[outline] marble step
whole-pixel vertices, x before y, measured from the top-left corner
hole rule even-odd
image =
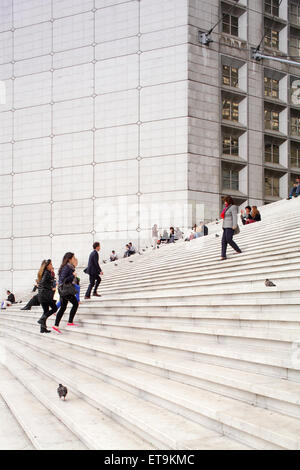
[[[267,268],[261,269],[262,273],[256,274],[253,280],[253,274],[239,274],[227,276],[222,273],[214,275],[210,277],[201,278],[192,274],[185,279],[179,275],[177,278],[172,278],[172,284],[167,276],[158,277],[152,280],[139,280],[137,277],[135,281],[130,283],[130,292],[142,290],[144,291],[165,290],[172,288],[194,287],[198,289],[202,287],[209,288],[212,286],[220,286],[224,289],[234,287],[238,288],[243,283],[250,288],[263,285],[265,280],[271,278],[276,285],[289,285],[298,283],[300,286],[300,269],[297,269],[300,260],[295,265],[281,266],[279,271],[278,267]],[[122,283],[112,285],[107,281],[100,286],[99,291],[103,295],[116,292],[128,292],[128,287]],[[84,282],[81,286],[83,291],[88,288],[88,283]],[[292,271],[292,279],[291,276],[291,269]]]
[[[169,273],[171,269],[175,269],[175,273],[184,272],[190,272],[194,269],[199,271],[202,269],[222,269],[238,266],[242,272],[246,270],[248,265],[259,264],[270,261],[270,257],[276,260],[282,258],[283,260],[285,256],[296,252],[296,257],[300,244],[300,236],[294,241],[287,240],[282,240],[274,246],[274,241],[270,241],[269,245],[263,244],[259,247],[258,246],[252,247],[248,245],[244,248],[241,246],[243,253],[238,256],[233,250],[226,261],[221,262],[219,252],[214,248],[210,254],[206,250],[202,250],[204,254],[200,256],[192,253],[187,249],[180,252],[178,258],[174,252],[172,258],[166,260],[158,257],[156,263],[145,261],[142,256],[130,259],[126,270],[121,271],[118,266],[114,266],[110,275],[106,272],[105,277],[112,282],[122,280],[128,275],[134,276],[137,274],[141,277],[146,276],[154,272],[158,274]],[[253,255],[253,250],[255,250],[255,258]],[[118,273],[118,279],[114,276]]]
[[[290,354],[296,344],[300,342],[300,321],[298,330],[288,330],[256,328],[227,328],[218,325],[202,326],[175,325],[163,324],[157,321],[150,324],[147,322],[142,323],[130,322],[116,322],[100,320],[92,320],[82,319],[78,313],[76,320],[80,327],[73,331],[73,334],[83,334],[87,333],[91,336],[117,337],[132,338],[134,342],[136,337],[142,340],[152,339],[169,339],[180,342],[188,342],[196,345],[200,342],[220,344],[229,344],[233,346],[259,347],[279,350],[286,354]],[[28,325],[35,326],[38,317],[34,314],[20,315],[11,315],[8,313],[5,317],[5,321],[10,322],[18,321]],[[49,319],[49,325],[54,322],[54,318]]]
[[[249,446],[256,442],[256,448],[263,449],[281,449],[300,450],[300,422],[296,419],[248,405],[214,393],[206,391],[158,377],[153,378],[152,374],[142,373],[133,375],[137,386],[141,387],[145,394],[143,400],[138,397],[115,386],[104,382],[78,369],[74,369],[70,373],[70,368],[55,359],[50,359],[42,353],[37,360],[35,353],[29,349],[21,347],[18,354],[16,348],[11,348],[16,355],[53,378],[59,376],[70,389],[76,388],[86,399],[96,401],[99,405],[117,413],[129,422],[133,421],[133,410],[135,427],[140,416],[143,423],[143,432],[151,425],[156,427],[161,426],[168,429],[168,435],[164,435],[165,442],[173,443],[172,448],[180,447],[186,449],[188,443],[196,440],[200,442],[201,436],[195,434],[208,432],[206,428],[232,438],[237,432],[242,443]],[[168,418],[173,420],[181,421],[180,428],[171,428]],[[146,408],[151,409],[151,414],[147,414]],[[150,422],[145,423],[149,415]],[[177,434],[176,440],[171,434]]]
[[[88,403],[77,395],[69,391],[67,396],[66,401],[59,399],[56,391],[58,385],[55,381],[44,374],[39,374],[35,368],[22,360],[22,355],[17,357],[13,354],[9,354],[9,362],[7,366],[10,372],[24,387],[39,402],[74,434],[89,450],[153,450],[154,448],[150,443],[143,440],[133,433],[123,427]],[[20,350],[16,344],[13,349]]]
[[[5,402],[2,398],[0,393],[0,424],[1,422],[0,431],[0,451],[9,450],[9,451],[16,450],[20,451],[29,450],[35,450],[33,445],[26,435],[24,431],[14,417],[9,408]],[[0,365],[0,374],[2,374],[3,367]]]
[[[300,384],[280,378],[272,378],[265,375],[241,371],[219,366],[182,359],[178,361],[176,354],[157,353],[153,354],[137,353],[128,346],[125,357],[123,350],[119,350],[116,346],[111,346],[106,350],[106,354],[91,356],[90,352],[78,351],[70,348],[68,344],[60,342],[53,351],[51,343],[45,344],[42,338],[25,337],[15,332],[13,338],[20,343],[33,349],[38,352],[42,347],[43,353],[51,357],[56,357],[72,367],[78,367],[82,370],[87,371],[108,382],[116,381],[121,388],[127,389],[132,383],[131,379],[133,375],[139,373],[138,371],[147,372],[160,377],[168,378],[174,381],[217,393],[249,404],[281,413],[288,416],[300,418]]]
[[[36,450],[84,450],[86,447],[44,406],[27,390],[7,368],[2,367],[0,378],[0,394],[16,420]]]
[[[163,295],[159,292],[154,293],[157,295],[148,295],[143,297],[135,296],[135,294],[121,295],[110,297],[112,298],[105,297],[90,301],[82,301],[82,306],[87,306],[103,308],[111,307],[115,308],[122,307],[129,307],[133,309],[136,307],[145,307],[150,309],[157,306],[161,308],[178,306],[187,308],[191,306],[195,307],[203,306],[207,308],[219,306],[223,307],[231,306],[234,310],[238,306],[246,306],[250,311],[252,306],[258,313],[263,306],[268,305],[271,311],[274,305],[278,310],[278,306],[296,306],[300,306],[300,298],[299,291],[291,290],[292,296],[289,291],[275,291],[271,292],[271,288],[265,288],[266,291],[263,290],[259,293],[251,298],[251,304],[247,297],[247,293],[242,295],[241,294],[215,295],[212,294],[208,296],[200,295],[168,295]]]
[[[267,257],[265,251],[258,263],[258,258],[253,258],[245,259],[245,253],[238,256],[233,255],[233,259],[227,259],[225,263],[215,259],[213,262],[204,262],[201,267],[199,262],[191,266],[189,262],[183,267],[177,266],[174,272],[169,270],[168,275],[170,280],[196,276],[202,277],[218,275],[223,277],[227,275],[235,276],[237,273],[244,274],[254,274],[262,269],[275,268],[280,266],[284,266],[288,267],[290,263],[294,264],[299,262],[298,245],[295,247],[283,247],[278,251],[269,252]],[[132,275],[134,281],[136,277],[140,280],[147,280],[149,275],[155,271],[160,278],[165,278],[166,269],[170,268],[170,265],[161,263],[163,267],[161,273],[158,267],[155,267],[145,262],[143,266],[147,267],[147,271],[130,269],[122,274],[119,270],[118,266],[114,266],[111,279],[104,270],[103,283],[112,284],[118,282],[126,276]],[[88,280],[87,274],[82,273],[81,280],[87,284]],[[243,264],[239,261],[243,255]],[[117,272],[118,278],[115,277]]]
[[[260,227],[256,226],[255,231],[251,232],[249,228],[241,228],[241,233],[235,236],[235,239],[242,243],[246,242],[252,246],[258,246],[264,243],[270,243],[270,240],[273,238],[274,243],[280,243],[280,239],[286,239],[289,235],[291,240],[295,240],[300,232],[299,214],[294,220],[288,218],[276,224],[261,224]],[[209,250],[216,247],[220,252],[221,238],[223,232],[221,229],[219,232],[207,237],[203,237],[187,242],[181,240],[169,245],[161,245],[160,249],[154,251],[152,247],[144,248],[142,252],[144,256],[152,260],[156,261],[160,258],[167,259],[171,257],[172,253],[178,254],[184,250],[189,257],[194,253],[201,256],[201,247],[205,247]],[[125,267],[128,266],[128,259],[124,258],[119,258],[119,263]],[[132,258],[137,259],[140,263],[142,258],[133,254]],[[219,234],[219,238],[215,236]]]
[[[190,419],[168,410],[159,405],[145,400],[88,374],[78,369],[71,369],[59,360],[45,356],[42,352],[37,359],[35,352],[25,347],[19,348],[15,343],[13,348],[8,345],[10,350],[19,360],[24,361],[36,369],[40,374],[44,374],[56,382],[61,381],[67,386],[71,393],[74,393],[93,406],[112,417],[115,421],[122,424],[127,429],[134,432],[151,443],[158,448],[165,449],[196,449],[200,448],[202,440],[205,440],[205,445],[209,444],[209,439],[219,439],[223,433],[220,426],[214,426],[222,432],[206,427]],[[245,446],[228,438],[231,447],[245,449]],[[224,448],[226,448],[226,440],[224,440]]]
[[[105,354],[112,345],[123,351],[124,356],[130,346],[138,354],[160,353],[175,354],[178,361],[185,359],[234,369],[288,379],[300,383],[300,365],[297,354],[297,350],[289,353],[268,348],[249,347],[236,345],[204,343],[200,344],[192,344],[175,341],[167,338],[154,338],[145,339],[137,337],[134,338],[123,334],[101,334],[82,328],[71,329],[62,323],[61,327],[62,335],[54,333],[47,335],[48,341],[61,341],[75,348],[90,352],[100,351]],[[11,321],[1,322],[0,325],[6,336],[10,336],[14,333],[25,333],[33,337],[40,337],[39,329],[35,326],[25,322],[15,320]],[[47,324],[51,326],[50,319]]]
[[[261,313],[259,314],[251,312],[239,313],[208,311],[198,311],[196,317],[191,313],[186,312],[178,313],[176,317],[171,313],[158,311],[156,317],[155,314],[150,315],[145,312],[134,312],[128,311],[128,313],[117,312],[111,313],[101,310],[97,313],[97,308],[90,308],[81,306],[78,312],[77,317],[83,324],[91,320],[97,323],[108,322],[112,322],[117,323],[120,327],[124,323],[131,323],[138,325],[146,323],[149,327],[159,321],[162,326],[167,327],[170,325],[177,327],[183,326],[192,328],[205,327],[246,328],[259,328],[279,330],[289,330],[300,331],[299,313],[292,313],[283,312],[279,313]],[[22,311],[12,308],[5,313],[5,317],[10,316],[17,316],[21,319],[36,318],[37,321],[41,314],[41,307],[35,307],[28,311]],[[69,306],[66,311],[66,316],[70,310]]]

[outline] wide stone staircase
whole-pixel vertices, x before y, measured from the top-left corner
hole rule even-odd
[[[67,313],[62,322],[62,334],[41,335],[36,321],[42,312],[40,308],[22,312],[19,304],[0,313],[0,422],[5,424],[0,432],[0,448],[35,449],[243,449],[300,449],[300,199],[278,202],[261,208],[262,222],[243,227],[236,240],[244,253],[237,255],[228,247],[228,260],[220,262],[221,223],[210,224],[208,237],[147,250],[131,258],[104,265],[100,299],[82,301],[76,318],[79,328],[66,327]],[[60,382],[70,389],[66,402],[60,401],[55,391]],[[265,278],[271,279],[277,287],[265,287]],[[87,285],[87,276],[82,281],[82,295]]]

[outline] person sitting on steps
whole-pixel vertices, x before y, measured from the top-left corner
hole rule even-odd
[[[298,197],[300,193],[300,177],[297,177],[295,183],[294,183],[288,198],[287,199],[289,200],[293,198],[294,197]]]
[[[251,212],[251,208],[249,205],[245,207],[245,210],[241,210],[241,220],[243,225],[246,225],[248,221],[248,220],[252,220]]]
[[[4,310],[8,307],[15,303],[16,303],[14,294],[12,293],[10,292],[12,291],[7,290],[7,294],[8,296],[6,300],[1,303],[1,309]]]

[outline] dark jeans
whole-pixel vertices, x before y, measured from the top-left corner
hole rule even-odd
[[[90,275],[89,278],[90,283],[86,292],[85,297],[90,297],[93,287],[94,289],[93,293],[97,293],[97,290],[101,282],[101,278],[100,275]]]
[[[296,196],[297,190],[297,188],[295,187],[293,187],[289,195],[289,198],[291,198],[295,196]]]
[[[41,302],[41,305],[44,313],[40,319],[44,326],[46,326],[46,321],[51,315],[57,311],[56,301],[53,299],[46,302]],[[51,306],[51,310],[49,310],[50,308]]]
[[[233,240],[234,230],[230,228],[227,228],[223,229],[222,248],[222,258],[226,258],[227,248],[228,244],[237,252],[241,252],[240,248],[238,246]]]
[[[69,295],[71,296],[62,297],[60,298],[61,306],[57,314],[55,324],[56,327],[59,327],[60,322],[66,310],[69,301],[72,305],[69,316],[69,323],[73,323],[73,321],[77,311],[79,305],[77,299],[75,295]]]
[[[29,310],[34,306],[39,306],[40,304],[39,300],[38,295],[36,295],[32,297],[29,301],[24,308],[25,309],[29,309]]]

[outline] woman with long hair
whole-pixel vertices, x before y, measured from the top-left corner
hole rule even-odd
[[[49,317],[57,311],[56,303],[53,298],[55,289],[54,286],[54,271],[52,261],[49,259],[43,261],[39,270],[38,275],[38,298],[41,305],[43,309],[43,316],[37,321],[41,326],[40,333],[51,333],[47,328],[46,322]]]
[[[258,222],[261,221],[261,215],[257,208],[257,206],[252,206],[251,216],[254,222]]]
[[[58,290],[60,295],[60,299],[61,305],[59,310],[56,316],[55,326],[52,328],[58,333],[62,333],[59,329],[60,322],[64,314],[69,301],[72,305],[69,316],[68,326],[78,326],[74,324],[74,318],[76,314],[78,307],[78,301],[76,297],[76,289],[74,285],[76,282],[76,271],[75,273],[76,259],[74,253],[68,252],[64,256],[60,268],[58,272],[59,277],[58,286]]]
[[[222,255],[221,260],[226,260],[227,258],[226,256],[228,243],[237,253],[243,253],[238,246],[233,240],[233,236],[238,227],[237,214],[237,207],[234,203],[232,197],[228,196],[224,200],[225,206],[221,214],[221,218],[223,218],[223,226],[222,249]]]

